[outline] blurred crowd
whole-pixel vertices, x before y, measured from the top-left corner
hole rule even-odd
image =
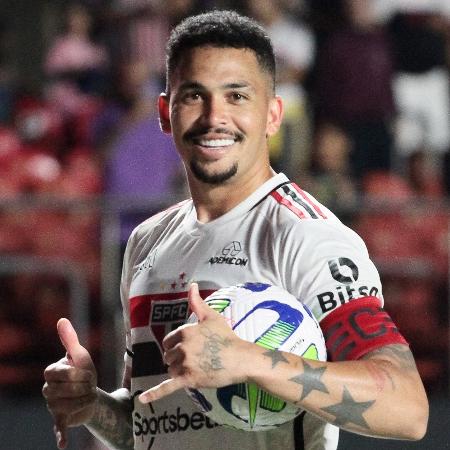
[[[165,87],[165,43],[171,28],[185,16],[213,8],[232,8],[255,18],[265,26],[274,44],[278,69],[278,92],[285,101],[285,120],[279,133],[269,142],[273,167],[283,172],[344,218],[363,236],[384,277],[387,306],[413,344],[413,350],[419,357],[419,367],[428,385],[443,388],[447,375],[448,333],[447,313],[448,235],[450,180],[450,2],[443,0],[127,0],[70,2],[53,26],[39,69],[42,81],[38,89],[25,85],[15,64],[0,51],[0,256],[17,254],[65,260],[82,267],[88,280],[94,323],[100,320],[100,209],[111,199],[126,207],[131,200],[142,200],[140,208],[122,215],[122,246],[135,223],[152,213],[151,201],[162,197],[173,203],[187,195],[181,164],[170,138],[160,133],[155,100]],[[20,273],[1,276],[3,287],[0,294],[0,385],[23,392],[24,382],[32,390],[41,383],[35,374],[56,354],[54,324],[59,316],[69,313],[67,281],[54,274],[38,275]],[[23,201],[31,195],[48,201],[38,208]],[[0,11],[0,38],[12,32]],[[91,345],[98,344],[97,328],[93,327]],[[32,361],[37,370],[21,370]],[[38,329],[42,339],[32,339]]]

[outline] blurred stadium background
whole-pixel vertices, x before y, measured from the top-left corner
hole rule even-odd
[[[449,353],[450,93],[450,2],[446,0],[162,0],[89,0],[74,2],[59,0],[0,0],[0,449],[55,449],[51,421],[40,393],[43,369],[63,354],[54,326],[60,316],[71,316],[96,361],[101,386],[113,390],[120,376],[123,348],[119,291],[122,252],[130,231],[142,219],[187,195],[182,168],[170,140],[159,132],[154,102],[164,87],[164,44],[171,27],[188,14],[215,8],[233,8],[255,17],[266,26],[275,45],[279,69],[279,92],[286,102],[286,118],[281,132],[270,142],[273,165],[320,199],[363,236],[383,278],[386,307],[410,342],[431,400],[431,418],[428,436],[420,443],[378,441],[343,433],[341,449],[450,449]],[[101,449],[84,431],[74,431],[70,449]]]

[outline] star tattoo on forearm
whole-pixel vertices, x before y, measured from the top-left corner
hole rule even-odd
[[[326,369],[326,367],[322,367],[314,368],[311,366],[304,359],[303,364],[304,368],[304,372],[288,380],[303,386],[302,392],[299,401],[302,401],[311,391],[316,390],[325,393],[330,393],[325,385],[321,380],[322,376]]]
[[[363,402],[356,402],[352,397],[348,389],[344,386],[342,402],[320,409],[326,412],[334,416],[335,416],[334,424],[340,427],[346,424],[351,423],[366,429],[370,429],[370,428],[363,416],[363,413],[375,403],[375,400]]]
[[[268,357],[271,359],[272,365],[272,370],[276,365],[277,363],[282,362],[288,363],[288,361],[283,355],[280,351],[276,351],[270,350],[264,353],[263,354],[263,355]]]

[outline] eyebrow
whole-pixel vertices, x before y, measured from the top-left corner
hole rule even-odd
[[[248,89],[253,91],[254,89],[248,82],[244,81],[238,81],[236,82],[226,83],[220,86],[221,89]],[[194,81],[186,81],[181,84],[179,88],[180,91],[191,90],[189,89],[207,90],[204,85]]]
[[[241,82],[228,83],[223,86],[226,89],[249,89],[253,90],[253,88],[251,85],[244,81],[239,81]]]

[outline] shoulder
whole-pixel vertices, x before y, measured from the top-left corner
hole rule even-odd
[[[350,242],[358,246],[364,245],[361,238],[352,230],[341,222],[335,214],[322,204],[310,194],[302,189],[295,183],[288,183],[283,185],[271,192],[267,199],[266,206],[266,212],[273,226],[277,228],[277,233],[284,236],[291,235],[296,240],[300,240],[305,243],[316,244],[320,242],[337,241]]]
[[[267,208],[268,214],[273,218],[277,219],[273,222],[282,229],[299,231],[303,229],[308,230],[312,227],[316,230],[315,236],[321,230],[330,230],[335,229],[345,233],[346,229],[345,225],[328,208],[322,204],[313,196],[299,187],[296,183],[289,182],[279,187],[271,192],[267,199]]]
[[[287,216],[289,216],[296,220],[317,219],[330,219],[335,217],[326,207],[321,204],[311,195],[302,189],[295,183],[290,182],[282,185],[270,193],[269,197],[279,209],[281,211],[288,211],[292,214],[287,213]]]
[[[162,231],[167,229],[167,227],[174,225],[177,221],[181,223],[193,202],[189,199],[173,205],[162,211],[154,215],[138,225],[132,232],[128,241],[127,248],[134,249],[132,248],[140,247],[143,243],[153,240],[154,235],[160,230]]]

